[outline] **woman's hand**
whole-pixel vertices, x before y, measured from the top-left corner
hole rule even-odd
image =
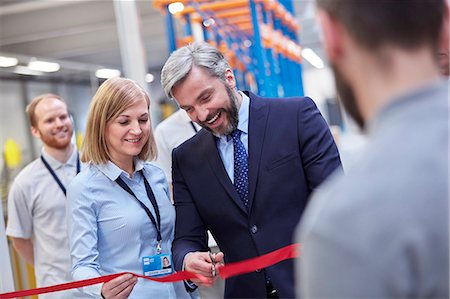
[[[101,291],[103,298],[110,299],[124,299],[128,297],[137,282],[137,277],[130,274],[124,274],[109,281],[103,284]]]

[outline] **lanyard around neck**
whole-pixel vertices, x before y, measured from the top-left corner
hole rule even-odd
[[[65,187],[54,171],[42,155],[41,154],[41,159],[44,165],[48,170],[56,182],[59,186],[62,191],[63,191],[64,195],[66,195],[66,189]],[[77,158],[76,173],[77,175],[80,171],[80,164],[79,155],[77,152]]]
[[[156,215],[156,220],[150,211],[147,206],[140,201],[135,194],[123,180],[119,177],[115,180],[118,185],[137,200],[140,205],[144,210],[148,216],[155,227],[157,232],[157,243],[158,241],[157,250],[159,254],[161,251],[161,239],[162,241],[161,232],[161,221],[160,212],[153,192],[145,176],[144,175],[142,170],[138,171],[142,175],[144,182],[147,196],[151,203],[155,211]]]

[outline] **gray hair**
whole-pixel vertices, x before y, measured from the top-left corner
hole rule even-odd
[[[169,98],[173,98],[172,89],[178,84],[185,80],[190,72],[193,66],[201,67],[205,70],[212,76],[220,79],[225,82],[225,73],[227,69],[231,69],[230,65],[219,50],[205,42],[194,42],[173,52],[168,59],[162,69],[161,74],[161,84],[167,97]]]

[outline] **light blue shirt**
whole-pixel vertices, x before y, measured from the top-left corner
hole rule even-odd
[[[171,244],[174,235],[175,211],[169,198],[169,191],[165,175],[161,169],[153,165],[140,160],[135,160],[135,171],[132,177],[111,162],[101,165],[91,164],[74,179],[68,188],[68,224],[72,264],[72,274],[75,281],[124,271],[143,274],[141,257],[156,254],[157,238],[157,232],[155,227],[144,210],[134,197],[129,194],[114,181],[120,176],[141,202],[147,206],[155,217],[155,211],[147,195],[142,175],[138,171],[142,170],[151,187],[157,201],[161,217],[162,253],[171,253]],[[189,298],[182,284],[161,283],[140,279],[128,298]],[[99,299],[101,284],[93,287],[87,287],[83,290],[87,295]]]
[[[227,135],[216,139],[216,143],[223,163],[226,171],[232,183],[234,183],[234,149],[233,142],[231,137]],[[248,156],[248,131],[249,109],[250,100],[248,96],[239,90],[239,93],[242,97],[242,101],[241,105],[239,109],[238,120],[238,124],[237,128],[242,131],[240,138],[245,148],[247,154]]]

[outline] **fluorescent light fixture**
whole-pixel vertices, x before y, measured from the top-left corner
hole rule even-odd
[[[184,9],[184,4],[181,2],[175,2],[168,5],[168,9],[171,14],[176,14],[182,12]]]
[[[18,64],[18,59],[13,57],[10,57],[0,56],[0,67],[9,67],[14,66]]]
[[[19,65],[14,68],[14,73],[22,75],[29,75],[36,76],[43,75],[43,73],[39,71],[33,70],[25,66],[21,66]]]
[[[319,69],[320,69],[324,67],[324,64],[322,60],[313,50],[309,48],[306,48],[302,50],[302,55],[310,64]]]
[[[213,18],[209,18],[203,21],[203,25],[206,27],[209,27],[215,24],[215,20]]]
[[[147,73],[145,77],[145,81],[148,83],[150,83],[154,81],[154,75],[150,73]]]
[[[60,69],[60,65],[58,63],[42,61],[38,60],[33,60],[29,62],[28,67],[29,69],[42,72],[55,72],[59,70]]]
[[[96,70],[95,75],[98,78],[107,79],[115,77],[119,77],[121,74],[120,70],[115,69],[111,69],[103,68],[104,69],[100,69]]]

